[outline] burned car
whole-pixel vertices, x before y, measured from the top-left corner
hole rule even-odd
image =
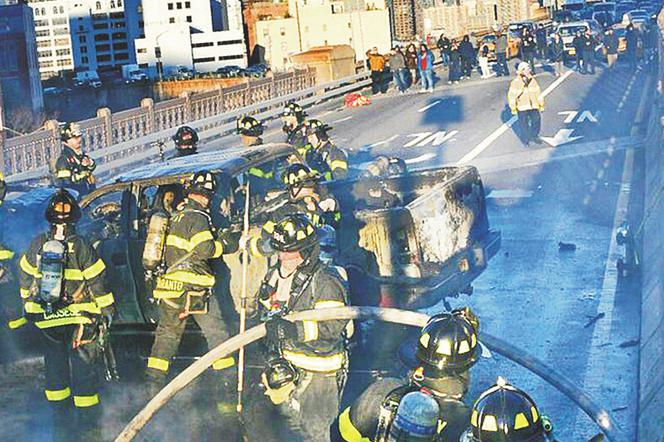
[[[339,264],[349,269],[352,302],[357,304],[386,305],[385,293],[390,290],[400,293],[388,301],[394,305],[409,307],[436,303],[443,297],[463,292],[483,270],[500,245],[500,234],[489,229],[482,184],[476,169],[469,167],[445,167],[434,170],[406,173],[388,177],[356,178],[320,184],[339,198],[341,209],[341,225],[337,233],[339,248]],[[182,184],[191,173],[204,169],[211,171],[217,179],[218,189],[211,206],[213,223],[219,229],[241,230],[246,172],[253,167],[274,170],[274,185],[250,197],[250,231],[259,235],[264,215],[265,201],[284,191],[279,178],[287,164],[286,158],[293,153],[290,145],[272,144],[252,148],[219,151],[142,166],[118,176],[115,182],[99,188],[81,200],[83,216],[78,230],[92,241],[108,267],[110,288],[117,294],[117,324],[150,324],[156,321],[157,309],[151,298],[152,284],[151,273],[144,268],[143,257],[150,218],[156,211],[175,206],[183,194]],[[237,310],[241,283],[241,252],[236,252],[214,263],[214,269],[220,276],[215,290],[218,296],[231,296]],[[268,267],[268,258],[252,258],[249,267],[249,294],[255,294]],[[372,186],[379,186],[394,196],[394,206],[376,208],[366,203],[365,190],[371,191]]]

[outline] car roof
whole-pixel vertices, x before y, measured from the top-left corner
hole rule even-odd
[[[566,23],[562,23],[559,27],[569,27],[590,26],[590,24],[588,20],[581,20],[579,21],[575,21]]]
[[[223,172],[233,175],[241,172],[255,165],[284,156],[293,151],[292,145],[284,143],[272,143],[247,148],[243,147],[207,152],[201,152],[194,155],[173,159],[160,163],[152,163],[141,166],[120,175],[115,179],[115,184],[134,182],[149,182],[172,181],[186,177],[198,171],[205,170],[215,173]]]

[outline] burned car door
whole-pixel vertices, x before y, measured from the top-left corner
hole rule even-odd
[[[144,321],[138,304],[136,301],[137,293],[136,280],[134,270],[131,264],[130,247],[133,215],[135,211],[136,205],[134,196],[129,185],[118,188],[112,188],[108,191],[83,204],[81,221],[79,231],[89,239],[106,265],[107,271],[107,284],[115,295],[116,311],[115,322],[120,323],[139,323]]]

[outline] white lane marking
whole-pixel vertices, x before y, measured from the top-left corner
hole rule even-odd
[[[424,133],[409,134],[408,137],[414,137],[414,139],[404,145],[403,147],[410,147],[415,145],[419,143],[432,134],[430,133],[432,132],[422,132]]]
[[[517,120],[517,116],[512,116],[510,119],[498,128],[459,160],[458,163],[462,164],[470,162],[478,156],[485,150],[499,137],[509,129]],[[569,70],[550,85],[541,95],[545,97],[566,80],[574,71]]]
[[[440,131],[432,134],[420,141],[417,145],[419,147],[423,147],[430,143],[434,147],[440,145],[447,141],[451,140],[459,131],[453,130],[449,132],[444,131]],[[408,147],[407,145],[403,147]]]
[[[436,157],[437,155],[434,153],[426,153],[424,154],[414,158],[404,160],[406,164],[414,164],[418,163],[423,162]]]
[[[334,124],[339,123],[353,119],[353,116],[349,116],[344,118],[343,118],[333,121]]]
[[[586,365],[587,369],[584,377],[583,390],[597,399],[597,394],[603,391],[606,379],[604,371],[607,354],[605,349],[599,345],[610,342],[614,307],[618,278],[616,263],[619,256],[618,247],[615,231],[626,217],[629,203],[634,160],[634,149],[629,149],[625,153],[621,183],[612,226],[608,255],[606,260],[603,280],[597,312],[605,315],[595,324]],[[586,415],[579,411],[574,428],[580,428],[580,423],[587,420]]]
[[[420,113],[424,112],[433,107],[437,105],[441,102],[441,100],[437,100],[432,103],[426,106],[419,109],[418,110],[419,114]]]
[[[399,135],[395,135],[385,140],[374,143],[369,145],[368,147],[371,148],[387,144],[393,141],[397,138],[399,137]]]
[[[522,189],[504,189],[500,190],[492,190],[485,198],[494,199],[514,199],[529,198],[533,196],[533,191],[526,190]]]
[[[559,111],[558,114],[561,115],[566,115],[568,116],[564,119],[563,123],[568,124],[572,123],[578,113],[578,111]]]

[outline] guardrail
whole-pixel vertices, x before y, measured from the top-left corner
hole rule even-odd
[[[180,125],[205,119],[210,120],[226,113],[249,108],[254,104],[291,96],[298,91],[310,90],[315,84],[315,70],[296,70],[288,73],[277,73],[270,78],[266,78],[241,85],[194,94],[184,94],[178,98],[156,103],[149,99],[142,100],[141,107],[114,113],[107,109],[99,109],[96,117],[78,122],[83,132],[85,150],[93,157],[103,163],[143,151],[146,145],[144,140],[164,131],[169,131]],[[44,128],[28,135],[7,139],[0,147],[0,171],[4,170],[9,182],[19,179],[36,178],[47,174],[49,161],[58,157],[61,148],[59,139],[57,122],[51,120],[45,124]],[[123,145],[126,149],[113,149],[119,145]]]
[[[295,99],[304,107],[363,88],[371,83],[369,72],[364,72],[322,85],[313,85],[315,79],[312,71],[301,71],[289,78],[299,90],[290,93],[283,87],[274,86],[270,80],[265,80],[272,92],[244,86],[198,94],[152,105],[153,109],[146,111],[144,107],[151,107],[151,100],[145,98],[143,107],[118,113],[111,116],[104,115],[80,122],[84,135],[86,151],[98,164],[97,173],[104,173],[126,165],[159,157],[160,145],[167,151],[174,148],[171,138],[176,127],[185,123],[197,129],[202,144],[233,132],[236,127],[235,122],[238,116],[250,114],[264,120],[278,116],[287,102]],[[35,180],[48,176],[50,159],[58,157],[61,146],[55,126],[29,135],[7,140],[4,157],[6,180],[12,182]],[[3,159],[0,152],[0,166]]]

